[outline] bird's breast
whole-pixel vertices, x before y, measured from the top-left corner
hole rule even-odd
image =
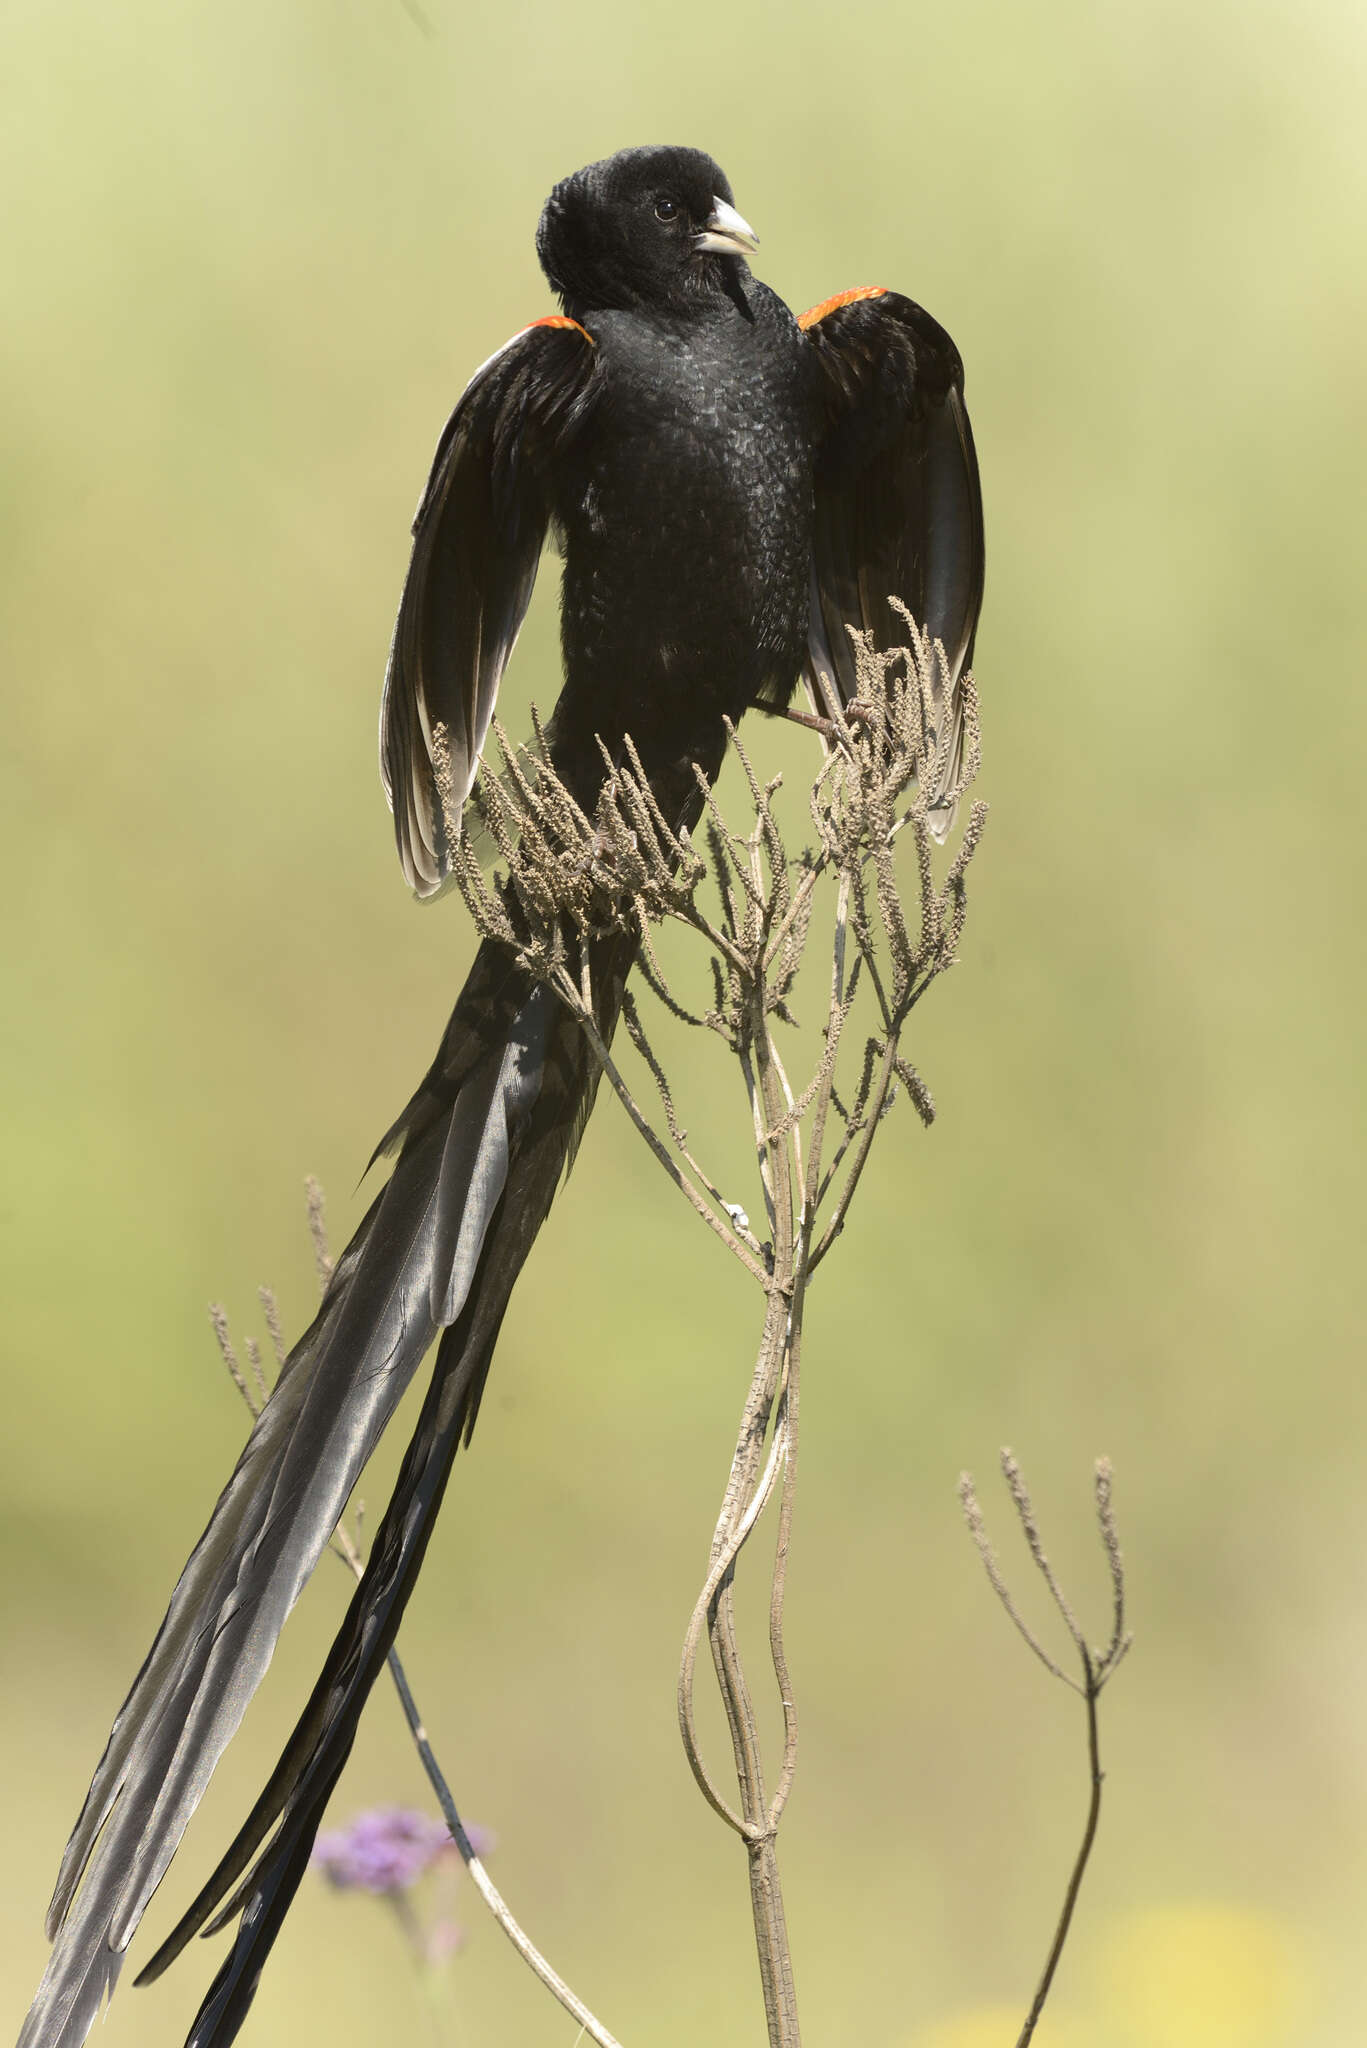
[[[729,306],[714,320],[671,323],[622,314],[600,316],[592,330],[599,352],[596,399],[562,480],[556,512],[565,540],[563,615],[567,680],[571,686],[593,679],[595,696],[612,692],[614,676],[630,677],[633,694],[690,691],[736,716],[764,690],[795,677],[805,642],[812,486],[797,329],[775,299],[747,323]]]

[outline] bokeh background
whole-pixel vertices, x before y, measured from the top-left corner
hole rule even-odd
[[[991,573],[979,654],[991,812],[961,965],[920,1013],[912,1045],[941,1109],[933,1133],[902,1120],[811,1303],[790,1646],[804,1735],[783,1866],[809,2036],[906,2048],[1009,2048],[1042,1955],[1085,1802],[1080,1712],[1009,1637],[957,1521],[956,1475],[972,1466],[1020,1572],[991,1470],[999,1443],[1018,1449],[1080,1603],[1104,1626],[1106,1585],[1088,1533],[1089,1460],[1113,1456],[1138,1643],[1106,1707],[1107,1810],[1092,1876],[1046,2029],[1054,2048],[1339,2048],[1367,2030],[1361,1951],[1367,1835],[1367,1406],[1362,1383],[1362,972],[1364,16],[1331,0],[718,4],[650,13],[624,0],[71,5],[9,0],[0,29],[5,941],[3,1587],[3,1997],[15,2027],[43,1964],[40,1918],[58,1853],[112,1716],[244,1428],[204,1318],[220,1296],[243,1332],[269,1279],[297,1329],[314,1295],[300,1184],[321,1174],[340,1234],[369,1148],[426,1062],[472,946],[458,901],[417,909],[401,886],[373,760],[376,702],[412,509],[440,423],[473,365],[547,303],[531,236],[553,179],[627,142],[688,140],[717,154],[765,244],[759,269],[796,307],[874,279],[921,297],[960,342],[986,482]],[[498,1831],[495,1873],[552,1957],[628,2043],[761,2039],[741,1857],[695,1795],[674,1732],[672,1678],[748,1368],[755,1304],[605,1100],[513,1306],[474,1449],[459,1472],[404,1640],[426,1715],[470,1815]],[[250,2024],[257,2045],[426,2038],[425,1997],[386,1909],[307,1882]],[[151,1918],[163,1932],[256,1790],[320,1656],[347,1588],[325,1564]],[[442,2040],[572,2044],[574,2033],[466,1897],[470,1941],[437,1990]],[[422,1793],[393,1699],[378,1693],[334,1811]],[[103,2042],[178,2043],[211,1965],[199,1949],[151,1991],[119,1994]],[[556,690],[554,569],[547,565],[509,699],[515,721]],[[770,725],[758,756],[800,777],[811,754]],[[696,1085],[719,1106],[734,1083],[715,1066]]]

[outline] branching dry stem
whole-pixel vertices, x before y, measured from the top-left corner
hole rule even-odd
[[[633,748],[610,771],[593,821],[575,806],[548,766],[544,746],[519,754],[495,727],[503,772],[482,778],[474,807],[508,865],[507,879],[491,888],[472,855],[457,857],[457,879],[479,930],[509,943],[527,972],[549,983],[578,1020],[614,1093],[675,1187],[764,1290],[761,1335],[702,1584],[686,1632],[677,1693],[684,1752],[708,1804],[743,1840],[771,2048],[798,2048],[800,2033],[776,1852],[777,1831],[796,1767],[797,1716],[783,1642],[783,1604],[793,1516],[802,1322],[808,1281],[841,1233],[899,1083],[925,1121],[933,1114],[928,1092],[900,1049],[912,1008],[954,958],[964,922],[964,872],[981,836],[986,808],[975,804],[943,881],[935,879],[934,837],[922,791],[948,782],[951,680],[943,651],[907,619],[907,645],[890,655],[855,635],[861,717],[852,723],[828,690],[827,743],[808,802],[816,845],[791,859],[776,810],[780,783],[761,779],[741,738],[730,735],[752,815],[747,832],[732,829],[706,779],[698,776],[706,857],[661,813]],[[664,1124],[658,1131],[611,1053],[593,980],[594,941],[624,930],[636,937],[646,985],[676,1021],[717,1034],[737,1058],[749,1101],[767,1242],[762,1245],[688,1144],[670,1080],[634,1003],[624,1006],[626,1029],[651,1081]],[[732,1585],[741,1553],[776,1494],[778,1521],[769,1606],[769,1652],[782,1710],[783,1746],[769,1794],[753,1695],[738,1639]],[[823,888],[831,891],[829,995],[820,1055],[806,1079],[791,1081],[778,1033],[791,1027],[791,996],[806,961]],[[697,1663],[705,1635],[729,1728],[738,1798],[728,1799],[703,1755],[694,1713]],[[649,928],[662,918],[684,926],[707,951],[712,1002],[687,1001],[668,980]],[[847,1108],[836,1081],[861,983],[875,1010]],[[964,771],[949,800],[957,804],[978,764],[976,698],[971,677],[961,679]],[[905,880],[893,853],[904,838],[915,851]],[[829,1169],[823,1159],[833,1119],[836,1139]]]
[[[964,1515],[990,1585],[1019,1635],[1039,1662],[1052,1675],[1083,1698],[1086,1716],[1089,1798],[1083,1829],[1047,1955],[1015,2048],[1029,2048],[1055,1978],[1098,1830],[1104,1774],[1100,1763],[1099,1696],[1128,1651],[1132,1639],[1126,1628],[1124,1567],[1112,1506],[1112,1471],[1109,1459],[1098,1459],[1094,1469],[1094,1503],[1099,1533],[1112,1583],[1112,1630],[1104,1648],[1090,1646],[1044,1549],[1033,1502],[1018,1461],[1007,1447],[1000,1454],[1001,1469],[1031,1558],[1045,1583],[1051,1602],[1073,1644],[1082,1671],[1081,1681],[1072,1678],[1052,1657],[1022,1615],[990,1542],[971,1474],[961,1474],[959,1493]]]

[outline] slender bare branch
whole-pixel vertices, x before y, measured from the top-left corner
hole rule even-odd
[[[221,1304],[215,1303],[209,1306],[209,1315],[222,1360],[254,1419],[260,1413],[260,1405],[243,1372],[231,1339],[226,1311]]]
[[[616,2039],[555,1970],[525,1932],[490,1877],[460,1817],[451,1789],[440,1767],[409,1684],[397,1647],[392,1647],[386,1660],[416,1749],[458,1853],[495,1920],[532,1971],[599,2048],[621,2048]],[[255,1417],[261,1410],[237,1363],[224,1310],[215,1306],[210,1314],[222,1357],[244,1401]],[[324,1288],[331,1271],[322,1230],[322,1194],[317,1182],[309,1181],[309,1220],[318,1256],[319,1281]],[[329,1547],[359,1582],[365,1570],[360,1547],[343,1523],[338,1525]],[[271,1322],[273,1341],[280,1322],[272,1290],[258,1290]],[[259,1360],[259,1347],[248,1339],[248,1352]],[[364,1511],[357,1505],[358,1535]]]
[[[273,1289],[262,1285],[258,1290],[258,1296],[275,1358],[277,1371],[284,1366],[286,1355],[286,1348],[277,1300]],[[263,1377],[259,1389],[263,1402],[266,1392]]]
[[[1077,1692],[1083,1690],[1073,1678],[1069,1677],[1049,1654],[1023,1617],[1006,1582],[986,1529],[985,1522],[971,1476],[965,1472],[960,1475],[959,1497],[970,1533],[991,1586],[1016,1630],[1038,1660],[1050,1674]]]
[[[579,1020],[596,1058],[635,1127],[671,1179],[705,1222],[762,1286],[769,1287],[769,1277],[765,1268],[742,1241],[728,1217],[726,1221],[695,1188],[644,1115],[612,1059],[605,1043],[592,1022],[581,1013]]]
[[[1000,1465],[1032,1560],[1045,1581],[1054,1606],[1076,1650],[1082,1674],[1080,1683],[1060,1668],[1021,1616],[989,1539],[971,1475],[962,1473],[958,1490],[970,1532],[991,1586],[1018,1632],[1044,1668],[1083,1698],[1087,1729],[1088,1803],[1080,1843],[1074,1858],[1045,1962],[1017,2041],[1017,2048],[1028,2048],[1051,1989],[1068,1936],[1098,1830],[1104,1777],[1100,1757],[1098,1701],[1131,1643],[1124,1626],[1125,1604],[1124,1568],[1112,1504],[1112,1473],[1109,1460],[1098,1459],[1094,1472],[1094,1496],[1099,1532],[1111,1579],[1113,1611],[1112,1635],[1105,1652],[1094,1651],[1089,1645],[1045,1551],[1033,1501],[1017,1459],[1004,1448]]]

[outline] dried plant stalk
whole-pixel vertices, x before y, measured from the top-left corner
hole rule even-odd
[[[1083,1829],[1048,1952],[1015,2048],[1029,2048],[1056,1975],[1098,1830],[1103,1782],[1099,1736],[1099,1696],[1129,1650],[1132,1639],[1126,1627],[1125,1573],[1112,1504],[1112,1470],[1109,1459],[1098,1459],[1094,1468],[1094,1502],[1099,1535],[1107,1560],[1112,1589],[1112,1630],[1108,1642],[1100,1649],[1089,1644],[1044,1549],[1032,1498],[1015,1454],[1005,1447],[1000,1454],[1001,1469],[1029,1552],[1077,1654],[1082,1672],[1081,1682],[1070,1677],[1050,1655],[1022,1615],[992,1547],[970,1473],[960,1475],[959,1496],[969,1531],[991,1586],[1021,1638],[1046,1671],[1083,1697],[1086,1712],[1089,1801]]]
[[[760,779],[744,741],[730,735],[752,814],[748,830],[735,831],[700,774],[706,856],[660,814],[633,749],[612,765],[592,820],[568,796],[540,751],[519,751],[494,727],[503,772],[483,778],[473,799],[480,821],[508,864],[505,880],[491,885],[465,839],[455,865],[458,884],[479,930],[508,943],[527,972],[551,986],[581,1024],[611,1086],[669,1178],[765,1293],[760,1339],[703,1580],[686,1632],[677,1694],[684,1751],[706,1800],[745,1843],[765,2011],[772,2048],[797,2048],[800,2034],[775,1842],[796,1765],[797,1717],[783,1644],[783,1608],[797,1450],[798,1374],[807,1283],[842,1231],[888,1109],[900,1087],[924,1122],[934,1116],[930,1093],[901,1048],[911,1010],[955,957],[965,921],[965,873],[981,838],[987,810],[974,803],[949,866],[939,876],[924,791],[947,786],[952,733],[935,709],[953,694],[944,651],[907,617],[907,646],[888,655],[855,635],[861,720],[852,724],[835,704],[808,807],[815,843],[791,857],[776,806],[780,783]],[[739,1064],[749,1100],[767,1241],[756,1239],[743,1212],[689,1148],[665,1067],[636,1004],[624,1005],[626,1028],[659,1106],[648,1114],[602,1036],[592,980],[593,940],[617,931],[636,937],[645,984],[677,1022],[719,1037]],[[734,1612],[733,1579],[743,1547],[776,1497],[778,1529],[770,1591],[769,1650],[783,1714],[783,1743],[770,1792]],[[824,952],[829,964],[822,1048],[809,1075],[791,1083],[779,1043],[803,969]],[[729,1799],[703,1756],[694,1713],[697,1662],[706,1637],[730,1733],[738,1796]],[[704,948],[711,1001],[685,998],[664,971],[651,927],[666,920],[682,927]],[[971,675],[961,679],[964,771],[947,798],[957,805],[979,765],[977,697]],[[841,1090],[837,1079],[858,1007],[871,1007],[852,1084]],[[819,900],[830,912],[816,940]]]

